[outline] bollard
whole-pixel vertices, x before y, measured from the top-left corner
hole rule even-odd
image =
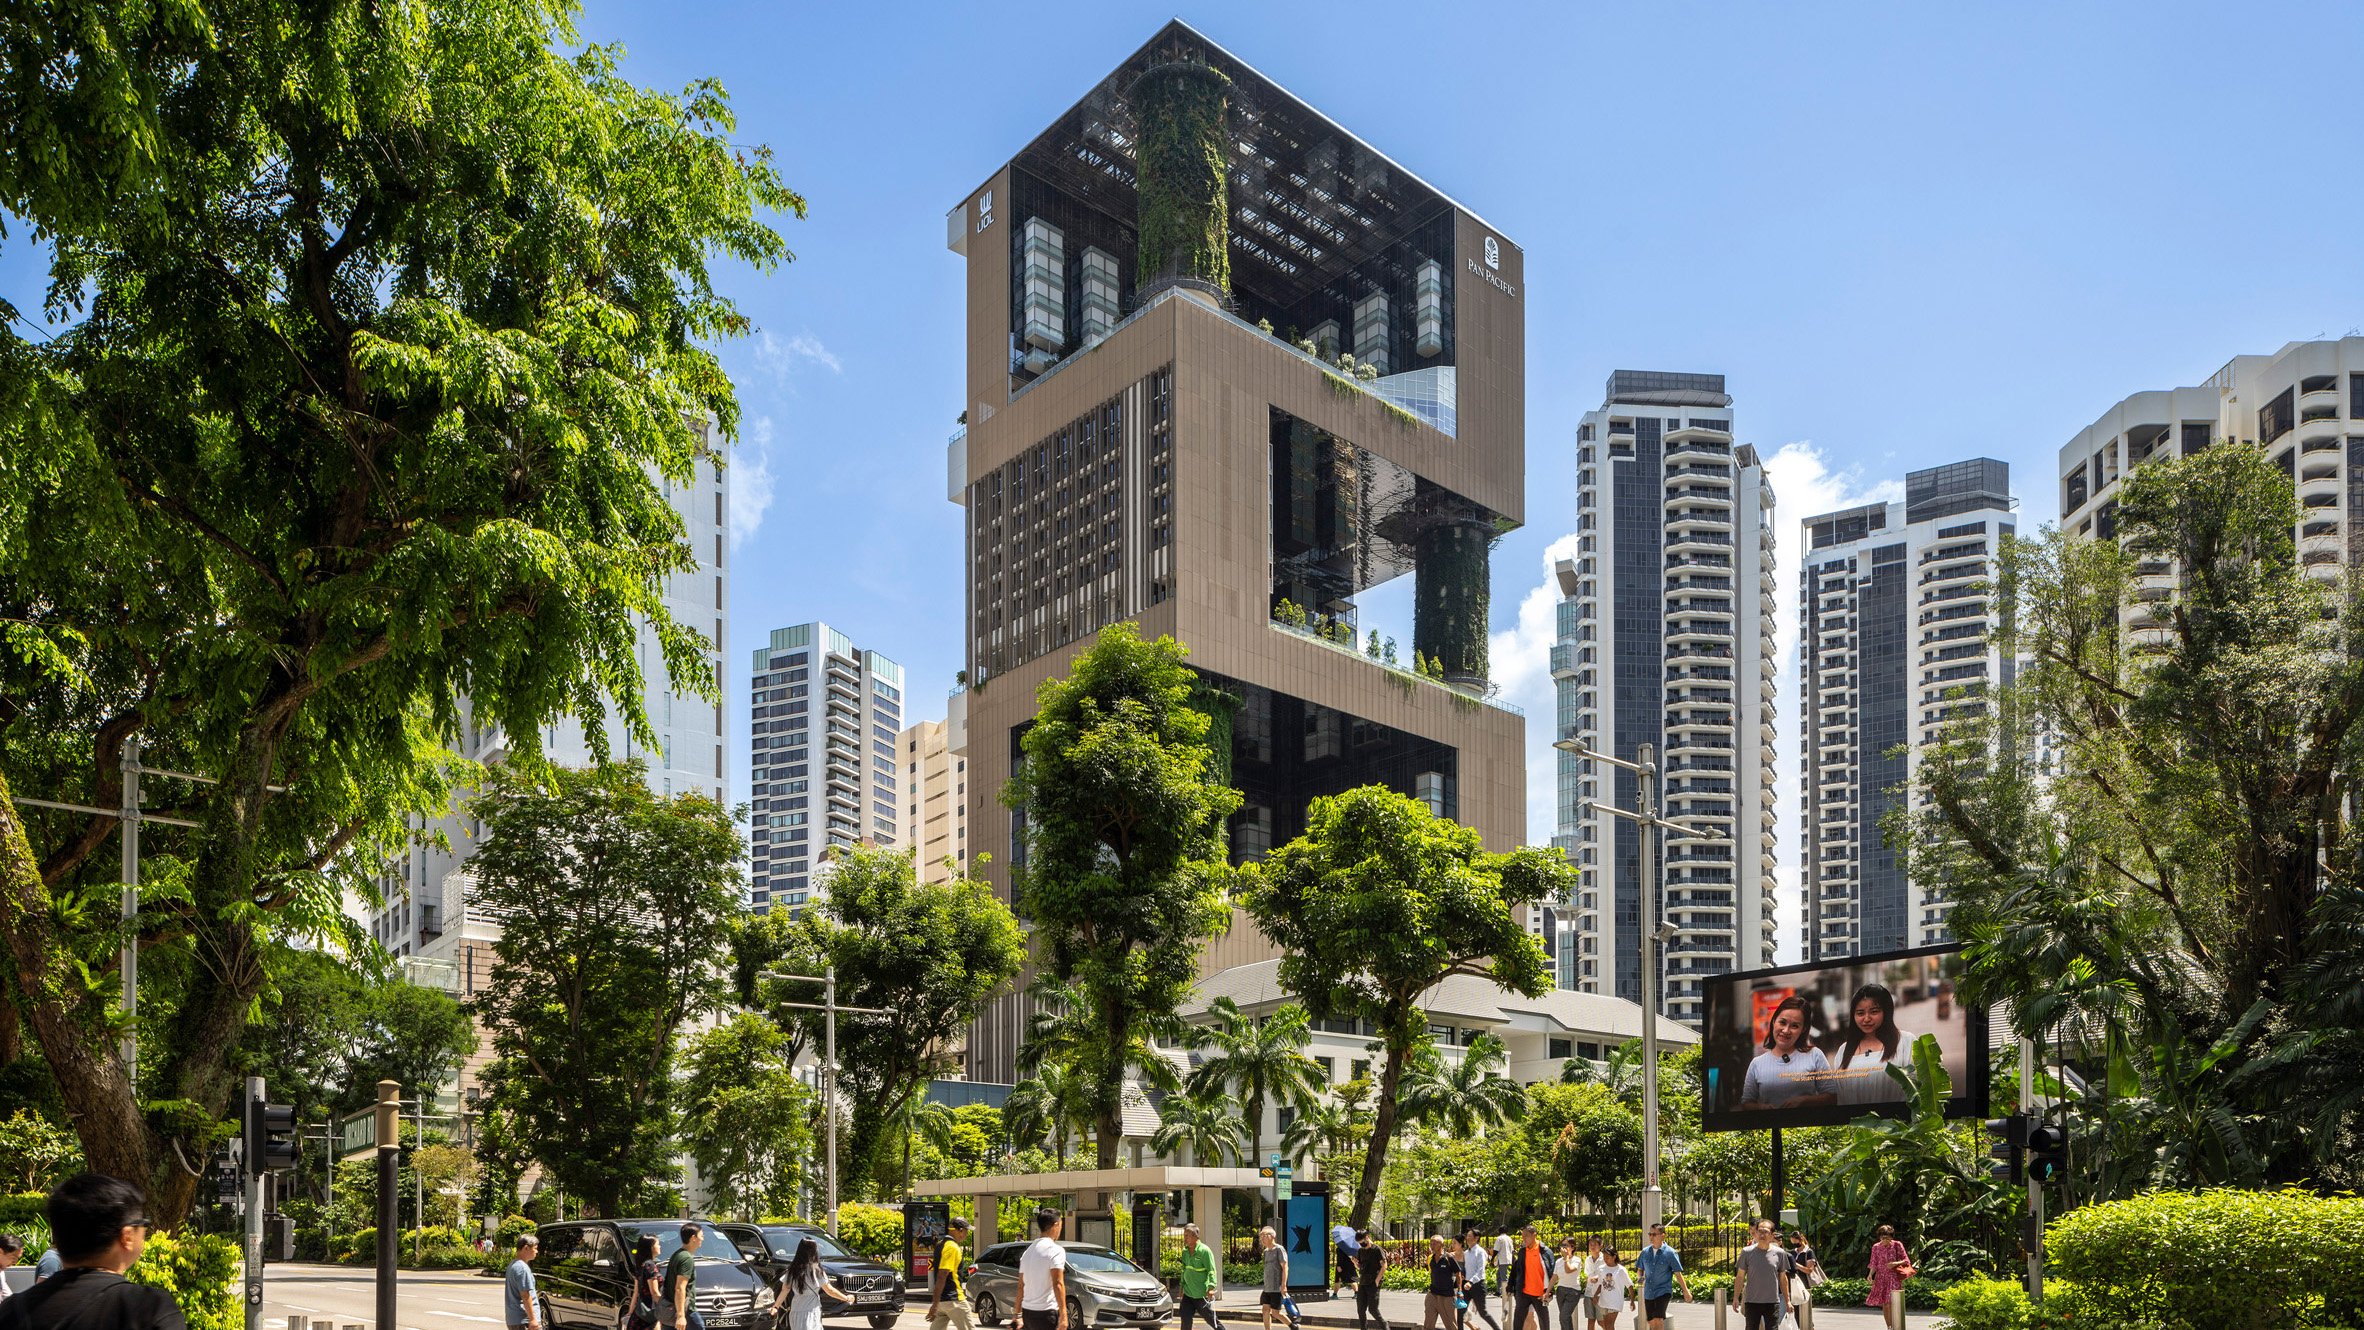
[[[306,1330],[306,1321],[303,1317],[291,1315],[286,1320],[286,1330]]]
[[[1899,1287],[1891,1292],[1886,1310],[1888,1323],[1892,1330],[1905,1330],[1906,1322],[1906,1311],[1903,1288]]]
[[[1727,1315],[1727,1290],[1719,1289],[1714,1293],[1713,1312],[1713,1320],[1714,1330],[1728,1330]]]
[[[1814,1330],[1814,1304],[1810,1291],[1797,1302],[1798,1323],[1801,1330]]]

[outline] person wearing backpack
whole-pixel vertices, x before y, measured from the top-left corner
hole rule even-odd
[[[939,1244],[934,1254],[930,1279],[931,1299],[925,1316],[929,1330],[943,1330],[947,1324],[956,1325],[959,1330],[975,1330],[970,1310],[964,1299],[964,1290],[960,1278],[963,1253],[961,1242],[969,1234],[968,1220],[956,1216],[950,1219],[946,1236]]]
[[[172,1292],[128,1281],[123,1275],[139,1258],[150,1235],[143,1190],[132,1183],[91,1172],[70,1178],[49,1195],[45,1207],[60,1271],[24,1293],[0,1301],[0,1330],[186,1330],[185,1319]]]

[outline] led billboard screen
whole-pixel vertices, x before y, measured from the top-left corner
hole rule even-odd
[[[1703,1125],[1708,1131],[1839,1124],[1867,1114],[1902,1115],[1907,1091],[1885,1072],[1890,1063],[1910,1069],[1918,1037],[1933,1036],[1951,1081],[1948,1116],[1983,1116],[1990,1087],[1986,1013],[1969,1009],[1955,999],[1958,948],[1942,947],[1716,976],[1703,983]]]

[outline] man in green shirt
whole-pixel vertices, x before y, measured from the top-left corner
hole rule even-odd
[[[1203,1317],[1211,1330],[1223,1330],[1222,1324],[1209,1300],[1219,1286],[1220,1267],[1210,1247],[1202,1241],[1198,1225],[1191,1223],[1184,1226],[1180,1273],[1180,1306],[1181,1330],[1191,1330],[1194,1317]]]
[[[696,1252],[702,1243],[704,1229],[696,1222],[685,1222],[679,1227],[680,1246],[667,1263],[665,1285],[670,1292],[674,1309],[673,1330],[706,1330],[704,1321],[694,1304],[694,1287],[696,1280]]]

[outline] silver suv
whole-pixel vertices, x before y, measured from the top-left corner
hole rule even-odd
[[[1105,1246],[1063,1241],[1068,1257],[1066,1284],[1070,1330],[1097,1330],[1101,1327],[1153,1327],[1174,1313],[1177,1307],[1160,1278]],[[1029,1242],[1008,1242],[989,1247],[977,1256],[968,1278],[977,1318],[989,1326],[1017,1320],[1019,1261]]]

